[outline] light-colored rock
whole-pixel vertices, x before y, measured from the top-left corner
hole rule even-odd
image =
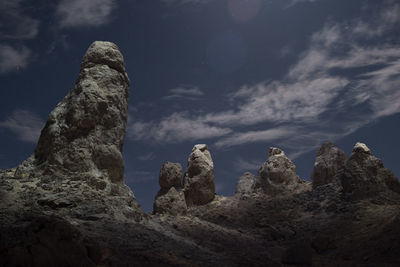
[[[198,144],[193,147],[192,152],[189,157],[187,169],[185,173],[184,180],[184,190],[185,194],[186,202],[188,206],[195,205],[202,205],[206,204],[210,202],[214,199],[215,192],[214,171],[214,167],[210,152],[205,144]]]
[[[159,180],[160,187],[164,189],[170,189],[171,187],[180,188],[182,187],[182,180],[183,174],[182,167],[180,163],[165,162],[162,166],[162,167],[160,171]]]
[[[153,207],[153,213],[158,214],[167,214],[174,215],[185,214],[187,210],[187,207],[183,190],[180,189],[176,190],[174,186],[169,189],[161,189],[157,195]]]
[[[236,195],[248,195],[253,193],[254,189],[255,176],[249,172],[245,172],[239,179],[239,180],[236,187],[235,194]]]
[[[346,159],[346,154],[338,147],[334,144],[329,142],[322,145],[320,149],[318,150],[311,179],[312,179],[312,184],[313,188],[322,185],[334,182],[337,182],[336,174],[342,169],[345,163]]]
[[[385,168],[381,160],[371,155],[370,149],[365,144],[357,143],[353,149],[353,152],[346,162],[342,173],[339,178],[345,194],[349,199],[360,199],[374,196],[379,193],[387,190],[391,190],[400,194],[400,184],[398,180],[391,171]]]
[[[255,183],[254,187],[255,191],[266,193],[268,195],[274,195],[286,192],[294,191],[296,189],[303,183],[297,174],[295,165],[287,158],[285,154],[281,149],[277,148],[271,147],[269,151],[269,157],[267,161],[261,166],[255,179]]]
[[[352,152],[367,153],[365,154],[371,155],[371,151],[370,150],[366,145],[366,144],[358,142],[357,142],[353,148]]]
[[[124,167],[122,156],[122,149],[125,135],[128,112],[129,78],[125,72],[122,54],[114,43],[96,41],[88,49],[83,59],[79,76],[74,88],[70,92],[49,115],[45,126],[41,133],[35,153],[36,163],[44,173],[53,174],[89,173],[107,178],[114,183],[122,183]]]

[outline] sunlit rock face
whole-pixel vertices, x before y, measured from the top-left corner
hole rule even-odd
[[[254,187],[255,191],[264,193],[268,195],[274,195],[282,193],[294,191],[303,183],[297,174],[295,165],[287,158],[284,152],[280,148],[271,147],[269,151],[269,157],[267,161],[261,166],[256,177]]]
[[[45,174],[61,173],[65,174],[78,173],[89,173],[93,176],[107,176],[109,180],[115,183],[123,182],[124,163],[122,157],[122,151],[125,134],[128,111],[129,79],[125,71],[123,57],[116,45],[109,42],[96,41],[88,49],[83,59],[78,79],[74,87],[70,92],[56,107],[49,115],[45,126],[41,133],[39,141],[34,156],[37,163]]]
[[[160,172],[159,179],[159,183],[161,188],[158,193],[155,199],[153,206],[153,214],[166,214],[175,215],[182,214],[186,213],[187,207],[183,190],[182,185],[182,176],[183,174],[182,167],[179,163],[165,162],[162,166]]]
[[[206,204],[210,202],[214,199],[215,192],[214,171],[214,165],[211,156],[210,152],[205,144],[199,144],[194,146],[188,160],[188,164],[187,169],[185,173],[184,180],[184,190],[185,194],[186,202],[188,206],[197,205],[202,205]]]
[[[336,175],[344,166],[346,159],[346,155],[343,150],[342,150],[333,143],[328,142],[322,145],[320,149],[318,150],[311,179],[312,179],[312,184],[313,188],[333,182],[337,182]]]
[[[370,149],[364,143],[357,143],[354,147],[351,155],[346,162],[342,175],[340,177],[340,181],[342,185],[344,194],[351,199],[360,199],[373,196],[377,194],[388,190],[400,193],[400,184],[398,180],[391,171],[385,168],[381,160],[371,155]]]

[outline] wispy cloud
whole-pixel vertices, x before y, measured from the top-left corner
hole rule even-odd
[[[213,0],[162,0],[160,1],[166,4],[171,5],[177,4],[179,5],[192,4],[205,4]]]
[[[185,140],[207,138],[216,138],[215,145],[220,148],[260,142],[270,142],[288,149],[288,154],[295,157],[314,149],[323,142],[329,140],[333,141],[352,133],[369,123],[383,117],[400,112],[400,37],[393,34],[400,26],[400,4],[386,0],[377,10],[375,6],[366,7],[369,19],[358,18],[348,21],[337,23],[330,21],[318,31],[311,35],[308,48],[300,54],[296,63],[292,65],[281,80],[260,82],[242,86],[229,96],[233,107],[217,112],[211,111],[202,115],[186,113],[176,113],[150,123],[141,123],[143,134],[134,138],[172,142],[177,142]],[[251,129],[257,126],[257,130]],[[134,130],[131,136],[135,136]]]
[[[160,142],[175,143],[190,140],[203,140],[209,138],[222,136],[231,133],[232,129],[214,126],[205,123],[200,120],[193,119],[184,113],[174,113],[171,115],[164,118],[159,122],[140,122],[140,121],[131,123],[128,127],[128,136],[134,140],[150,140]]]
[[[35,143],[37,142],[44,124],[41,118],[34,113],[26,110],[17,109],[7,118],[3,121],[0,121],[0,127],[5,128],[15,133],[18,138],[22,141],[30,142]]]
[[[241,171],[254,171],[259,169],[262,164],[261,160],[260,162],[256,160],[247,160],[240,158],[239,158],[234,162],[234,166],[236,170]]]
[[[59,22],[61,27],[67,28],[80,27],[84,26],[88,27],[99,26],[106,24],[110,21],[111,14],[113,10],[116,6],[116,2],[113,0],[89,0],[91,1],[83,0],[61,0],[57,8],[56,13],[60,20]]]
[[[20,0],[2,0],[0,3],[0,39],[18,40],[22,40],[31,39],[36,37],[38,33],[39,24],[40,24],[39,20],[33,18],[25,13],[21,5],[22,1]]]
[[[193,100],[196,99],[204,94],[199,88],[200,87],[192,86],[182,85],[180,86],[169,90],[169,94],[163,98],[166,99],[181,99],[181,98],[185,99],[189,99]]]
[[[153,182],[153,181],[158,179],[158,173],[154,172],[155,171],[137,170],[128,170],[125,176],[125,182],[128,184],[134,183],[138,183]]]
[[[0,74],[8,73],[9,72],[14,71],[25,68],[28,64],[31,56],[31,50],[28,48],[24,46],[18,49],[6,44],[0,44]]]

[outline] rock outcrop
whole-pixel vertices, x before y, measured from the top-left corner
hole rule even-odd
[[[400,184],[398,180],[391,171],[385,168],[381,160],[371,155],[370,149],[364,143],[357,143],[354,147],[351,155],[346,162],[344,167],[343,172],[340,176],[340,180],[345,196],[351,199],[360,199],[374,196],[381,192],[392,191],[400,193]]]
[[[178,163],[166,162],[162,165],[161,171],[160,169],[159,181],[160,187],[164,189],[168,189],[172,187],[179,188],[183,187],[182,186],[182,182],[183,172],[181,164]]]
[[[318,151],[317,154],[311,179],[313,188],[330,183],[334,183],[338,182],[336,175],[339,171],[343,169],[346,159],[346,153],[334,144],[329,142],[328,143],[324,143]]]
[[[125,71],[123,58],[117,46],[113,43],[96,41],[88,48],[81,65],[79,76],[74,87],[49,115],[45,126],[41,133],[34,155],[18,166],[13,173],[7,177],[13,187],[21,189],[8,193],[5,198],[10,202],[16,199],[26,202],[25,206],[32,210],[50,209],[52,214],[56,214],[64,217],[94,220],[105,218],[113,218],[118,220],[133,219],[139,220],[143,216],[143,212],[137,203],[131,190],[123,182],[124,165],[122,151],[126,128],[128,112],[129,80]]]
[[[206,204],[210,202],[214,199],[215,192],[214,171],[214,167],[210,152],[205,144],[198,144],[193,147],[191,154],[188,159],[188,165],[185,173],[184,180],[184,190],[185,194],[186,202],[188,206],[197,205],[202,205]]]
[[[185,214],[187,209],[184,192],[182,186],[182,167],[179,163],[165,162],[162,166],[159,177],[159,183],[161,187],[155,199],[153,206],[153,214],[168,214],[172,215]]]
[[[74,173],[81,175],[86,173],[94,177],[106,177],[113,183],[123,183],[124,163],[122,157],[122,151],[126,128],[128,112],[129,80],[125,70],[123,57],[116,45],[112,43],[96,41],[90,46],[83,59],[79,76],[74,88],[70,92],[49,115],[45,126],[41,133],[35,153],[35,164],[46,174],[61,174],[70,175]]]
[[[241,195],[249,195],[253,193],[254,191],[254,187],[255,177],[252,173],[248,172],[245,172],[239,179],[239,180],[236,187],[235,194],[236,195],[240,196]]]
[[[295,165],[287,158],[285,154],[281,149],[272,147],[269,150],[269,157],[267,161],[261,166],[256,177],[254,186],[255,190],[263,192],[268,195],[274,195],[294,191],[300,187],[304,183],[297,174]]]

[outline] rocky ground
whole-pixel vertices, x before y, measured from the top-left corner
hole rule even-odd
[[[189,157],[186,171],[177,163],[166,162],[160,169],[160,190],[155,199],[153,214],[145,214],[137,203],[131,190],[124,184],[122,175],[124,163],[121,154],[126,127],[129,80],[126,75],[122,56],[115,44],[105,42],[94,42],[84,57],[76,85],[50,115],[33,156],[16,168],[0,171],[0,266],[400,266],[400,185],[397,178],[371,152],[365,144],[357,143],[348,159],[343,151],[332,143],[326,143],[318,150],[311,182],[304,181],[296,173],[296,168],[280,148],[270,148],[269,157],[256,174],[246,173],[239,179],[235,195],[227,197],[215,195],[214,168],[210,151],[205,144],[195,145]]]

